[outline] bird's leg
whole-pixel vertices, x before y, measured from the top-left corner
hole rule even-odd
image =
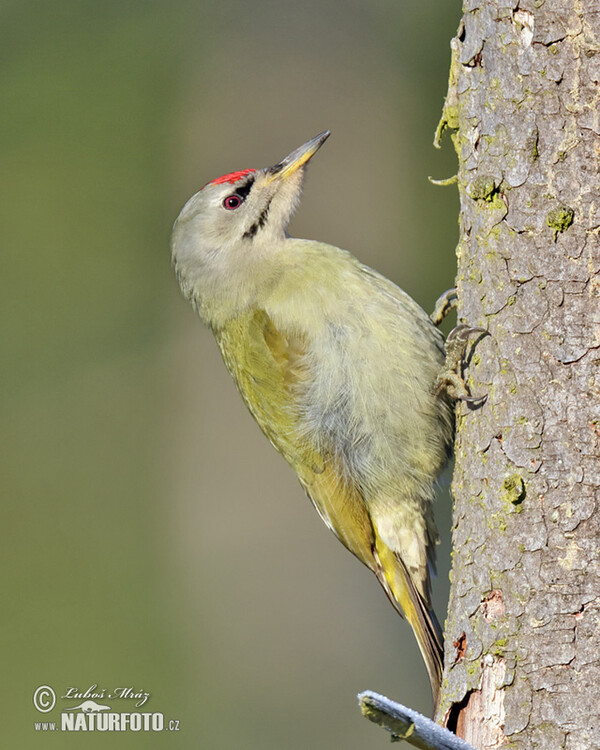
[[[471,396],[465,384],[462,374],[463,357],[468,343],[469,337],[473,334],[487,334],[486,329],[464,325],[457,325],[449,334],[445,342],[446,356],[444,367],[437,377],[435,387],[435,394],[438,395],[445,391],[451,398],[471,404],[482,404],[488,396],[478,397]],[[444,292],[437,300],[430,318],[434,325],[439,326],[448,313],[458,306],[458,297],[456,288],[451,288]]]
[[[429,316],[434,325],[439,326],[443,319],[447,316],[449,312],[457,307],[458,301],[457,291],[455,287],[447,290],[440,296],[436,302],[433,313]]]
[[[469,404],[481,405],[488,396],[471,396],[466,386],[462,375],[463,357],[470,337],[474,334],[488,335],[488,330],[478,327],[472,327],[465,325],[457,325],[449,334],[445,342],[446,358],[444,366],[436,379],[435,388],[435,394],[439,395],[445,391],[452,399],[464,401]]]

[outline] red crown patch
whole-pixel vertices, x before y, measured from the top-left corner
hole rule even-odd
[[[210,182],[206,184],[215,184],[232,183],[236,182],[243,177],[257,170],[252,169],[246,169],[239,171],[230,173],[222,176],[210,181]]]

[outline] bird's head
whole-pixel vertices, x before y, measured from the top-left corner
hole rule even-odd
[[[300,197],[304,173],[306,164],[329,136],[329,131],[324,131],[293,151],[274,166],[261,169],[248,169],[228,174],[211,181],[188,200],[175,222],[171,242],[172,256],[183,292],[198,305],[215,294],[239,293],[252,282],[262,265],[264,270],[278,251]]]

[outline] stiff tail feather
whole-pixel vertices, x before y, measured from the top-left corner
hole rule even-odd
[[[379,545],[377,551],[381,569],[376,574],[391,602],[400,614],[406,617],[413,630],[425,663],[430,681],[435,712],[437,708],[443,671],[443,637],[441,628],[433,610],[416,587],[414,581],[400,557],[387,548],[381,549]]]

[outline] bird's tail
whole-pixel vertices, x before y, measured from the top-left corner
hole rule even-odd
[[[401,615],[405,616],[412,628],[425,662],[430,681],[433,698],[434,712],[437,708],[443,669],[443,637],[441,628],[432,607],[416,587],[415,583],[401,558],[383,544],[377,543],[377,551],[381,569],[376,574],[392,603]]]

